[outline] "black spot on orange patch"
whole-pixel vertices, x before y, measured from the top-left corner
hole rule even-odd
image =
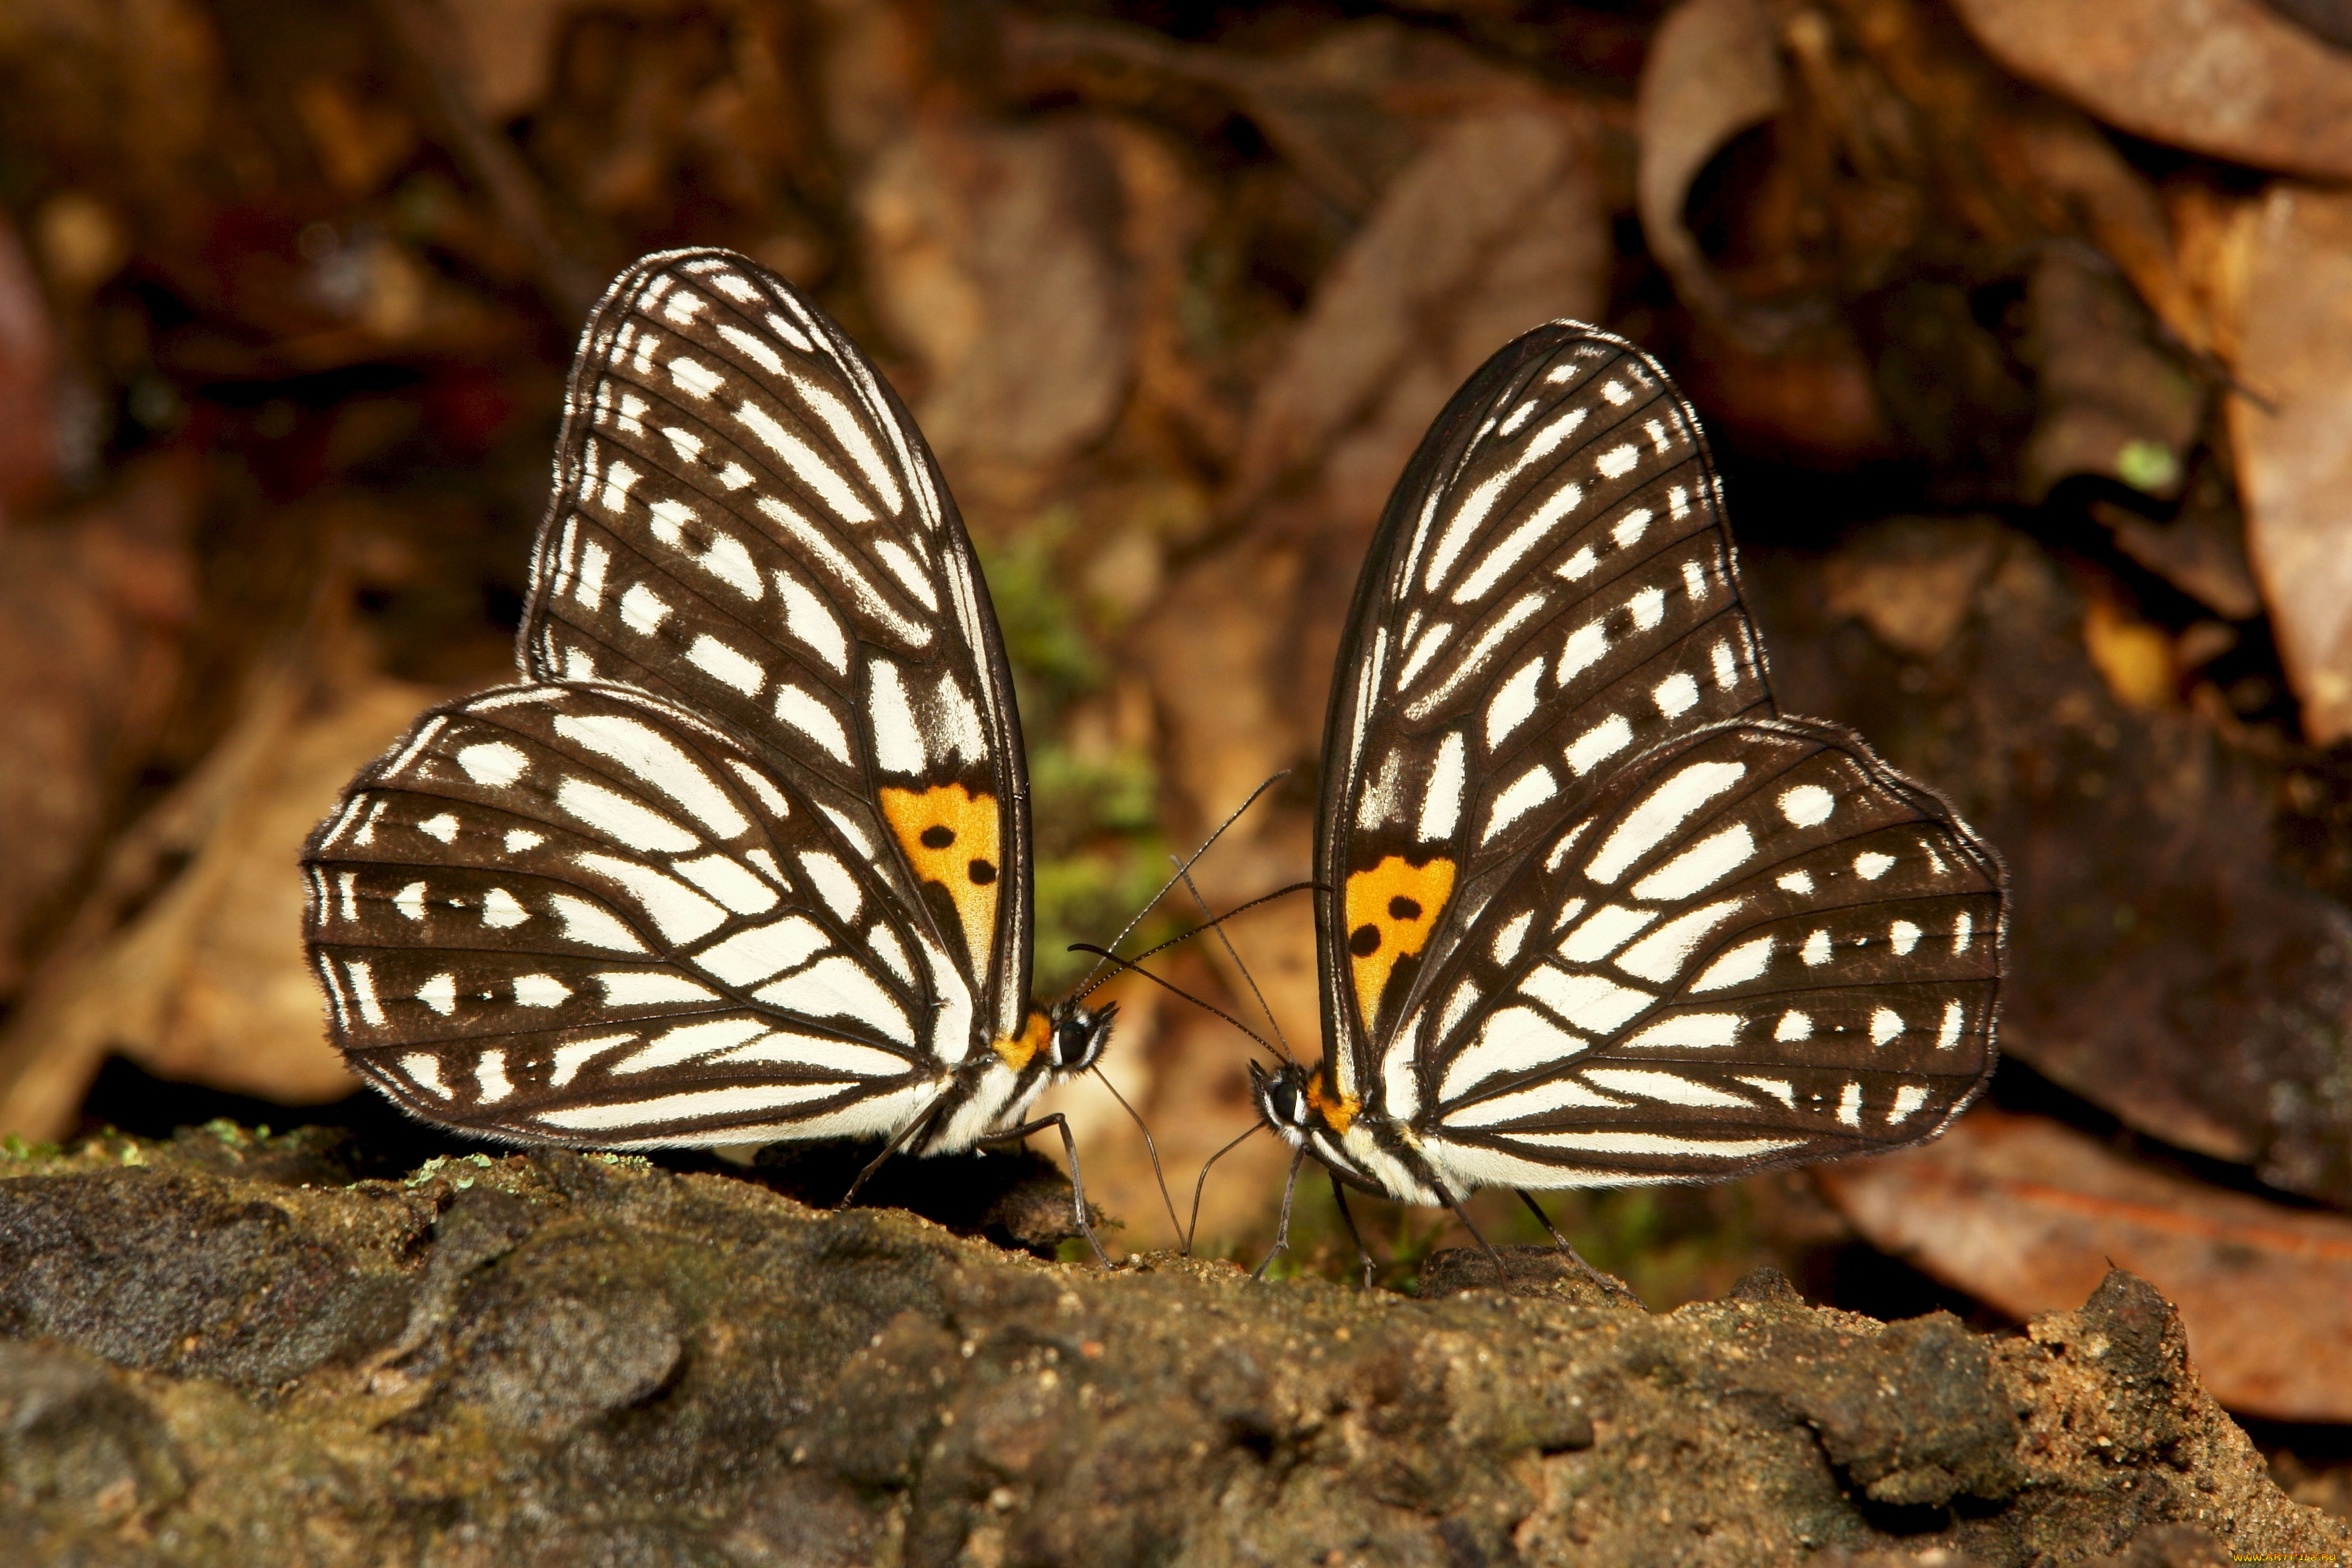
[[[1376,1026],[1387,984],[1397,962],[1421,952],[1453,891],[1456,870],[1454,861],[1440,858],[1417,866],[1398,856],[1388,856],[1374,866],[1348,876],[1344,901],[1355,987],[1363,1027],[1369,1032]]]
[[[992,795],[972,795],[958,783],[919,791],[887,786],[879,792],[881,807],[912,870],[922,879],[942,885],[954,903],[964,931],[974,976],[985,976],[992,951],[998,897],[994,884],[1001,831],[998,804]]]

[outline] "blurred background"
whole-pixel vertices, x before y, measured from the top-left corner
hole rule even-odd
[[[237,1118],[453,1146],[352,1091],[299,953],[297,847],[344,782],[429,702],[505,677],[574,333],[606,278],[639,252],[689,243],[738,247],[816,294],[916,408],[974,530],[1017,670],[1035,790],[1041,995],[1079,972],[1067,942],[1110,938],[1183,849],[1275,773],[1289,774],[1201,866],[1202,891],[1221,908],[1305,876],[1328,673],[1364,542],[1404,458],[1452,388],[1507,337],[1553,315],[1601,321],[1663,357],[1708,422],[1784,707],[1842,720],[1954,797],[2015,869],[2014,977],[1993,1093],[1937,1145],[1897,1157],[1725,1186],[1567,1199],[1562,1224],[1661,1310],[1771,1262],[1815,1299],[1891,1318],[1946,1307],[1990,1328],[2079,1304],[2112,1260],[2179,1303],[2200,1371],[2299,1498],[2352,1514],[2352,8],[2331,0],[1704,0],[1565,5],[1507,0],[1216,5],[872,0],[10,0],[0,38],[0,1132],[30,1142]],[[1150,1120],[1178,1182],[1248,1122],[1244,1038],[1131,981],[1109,1069]],[[1171,1239],[1139,1138],[1098,1088],[1069,1091],[1092,1186],[1133,1249]],[[1235,941],[1295,1047],[1318,1049],[1308,909],[1295,899],[1236,921]],[[1208,1183],[1204,1246],[1253,1258],[1270,1237],[1282,1153],[1255,1140]],[[1199,942],[1170,957],[1171,978],[1236,1012],[1254,1005],[1224,951]],[[1320,1182],[1302,1189],[1298,1268],[1341,1276],[1351,1261]],[[1368,1205],[1401,1284],[1444,1229],[1431,1215]]]

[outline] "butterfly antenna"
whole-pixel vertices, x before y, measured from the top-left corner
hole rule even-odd
[[[1230,919],[1258,906],[1302,890],[1322,890],[1322,885],[1309,880],[1289,885],[1244,902],[1225,912],[1182,932],[1137,954],[1124,956],[1129,963],[1139,962],[1181,944]],[[1076,996],[1075,1000],[1082,1001],[1107,984],[1111,977],[1107,977]]]
[[[1177,877],[1171,877],[1136,913],[1108,947],[1114,951],[1177,883],[1178,878],[1202,856],[1263,794],[1288,774],[1287,769],[1271,776],[1255,788],[1218,826],[1183,863]],[[1099,962],[1078,982],[1082,992],[1091,988],[1101,965]],[[1097,949],[1106,959],[1114,955],[1111,952]]]
[[[1154,973],[1142,968],[1136,963],[1090,943],[1074,943],[1067,951],[1089,952],[1150,979],[1181,998],[1224,1020],[1272,1053],[1276,1048],[1260,1035],[1224,1011],[1186,991]]]
[[[1183,1229],[1182,1256],[1192,1256],[1207,1175],[1211,1168],[1226,1154],[1255,1133],[1265,1129],[1265,1122],[1260,1121],[1254,1123],[1205,1161],[1198,1175],[1192,1208],[1192,1223]]]
[[[1209,908],[1187,868],[1181,868],[1178,873],[1208,922],[1243,977],[1273,1034],[1276,1049],[1286,1063],[1295,1061],[1280,1026],[1261,990],[1223,927],[1222,918],[1210,917]]]
[[[1178,1217],[1153,1138],[1148,1126],[1136,1110],[1102,1070],[1097,1063],[1090,1069],[1127,1112],[1141,1132],[1171,1225],[1171,1232],[1181,1238],[1184,1234],[1182,1226]]]

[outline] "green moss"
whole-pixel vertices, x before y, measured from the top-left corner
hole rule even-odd
[[[978,544],[982,569],[1021,694],[1024,722],[1048,716],[1036,711],[1041,704],[1050,710],[1101,686],[1105,664],[1083,625],[1076,603],[1063,586],[1059,551],[1078,521],[1075,510],[1060,505],[1048,510],[1009,542]]]

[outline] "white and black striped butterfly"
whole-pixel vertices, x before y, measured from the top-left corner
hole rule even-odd
[[[1330,699],[1316,849],[1325,1060],[1256,1074],[1260,1119],[1348,1184],[1411,1203],[1454,1205],[1476,1187],[1537,1189],[1713,1180],[1785,1164],[1885,1150],[1935,1137],[1989,1079],[2002,955],[2004,875],[1997,857],[1935,794],[1886,766],[1848,731],[1775,714],[1759,645],[1742,605],[1717,479],[1694,413],[1653,359],[1610,333],[1559,321],[1522,335],[1473,375],[1427,435],[1390,501],[1360,576]]]
[[[706,248],[647,257],[617,279],[587,325],[571,378],[551,506],[537,537],[519,656],[525,681],[436,709],[358,779],[308,846],[309,943],[340,1047],[367,1079],[418,1116],[493,1137],[625,1148],[882,1135],[918,1153],[955,1152],[1012,1130],[1048,1081],[1091,1067],[1105,1046],[1113,1009],[1032,1005],[1028,787],[1006,659],[968,536],[919,430],[874,368],[834,322],[790,286],[740,256]]]

